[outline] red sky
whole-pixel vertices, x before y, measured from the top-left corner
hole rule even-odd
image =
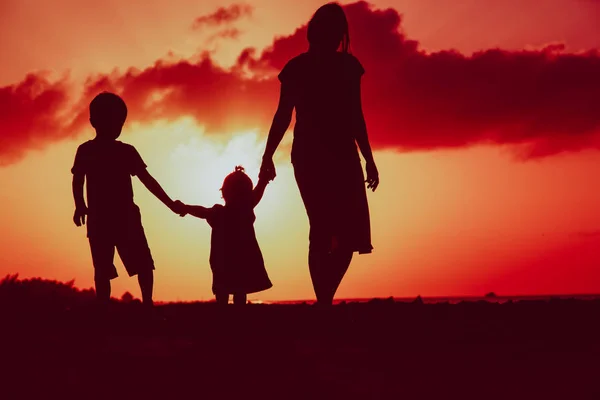
[[[598,156],[600,125],[600,27],[600,2],[588,0],[465,1],[452,7],[435,1],[401,0],[346,4],[353,52],[367,69],[363,82],[363,104],[382,179],[381,189],[370,195],[375,253],[356,258],[338,296],[345,297],[437,295],[480,295],[490,291],[506,294],[600,292],[600,234],[600,190],[594,184],[600,171]],[[99,90],[108,89],[121,92],[131,111],[122,139],[135,145],[158,180],[173,197],[208,205],[219,201],[218,184],[234,165],[243,163],[255,179],[263,143],[277,100],[278,84],[274,76],[287,60],[306,49],[305,24],[320,3],[311,1],[295,7],[265,0],[236,3],[149,0],[145,5],[108,1],[103,4],[62,0],[50,3],[11,1],[0,5],[0,46],[12,57],[0,67],[0,176],[3,230],[0,240],[0,272],[76,281],[80,287],[92,285],[91,262],[84,231],[71,225],[70,169],[77,144],[94,136],[87,122],[87,103]],[[308,224],[290,170],[288,146],[278,151],[280,173],[257,211],[257,234],[275,288],[254,297],[262,300],[312,298],[306,261]],[[208,259],[209,229],[203,221],[175,217],[136,183],[136,196],[157,265],[156,296],[158,300],[210,298]],[[137,293],[135,280],[124,277],[114,282],[116,295],[126,289]]]

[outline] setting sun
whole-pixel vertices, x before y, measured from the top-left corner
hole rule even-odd
[[[208,204],[222,202],[220,188],[225,176],[232,172],[235,166],[241,165],[256,184],[257,176],[264,144],[256,132],[241,132],[230,135],[208,136],[201,135],[198,131],[190,131],[188,137],[182,140],[171,153],[169,158],[177,175],[173,177],[177,184],[177,189],[187,201],[199,204]]]

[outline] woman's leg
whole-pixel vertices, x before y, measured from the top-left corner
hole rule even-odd
[[[353,251],[344,250],[338,248],[335,252],[320,253],[313,255],[314,259],[310,265],[311,275],[318,303],[324,305],[331,305],[341,282],[347,271],[351,262],[353,255]]]
[[[105,278],[97,278],[94,280],[95,284],[96,297],[99,303],[103,304],[107,304],[110,302],[111,292],[111,283],[109,279]]]
[[[215,296],[217,304],[222,305],[227,305],[229,301],[229,294],[225,293],[219,293],[215,295]]]
[[[333,299],[331,277],[331,260],[330,256],[332,241],[330,203],[332,199],[331,188],[328,181],[322,175],[327,172],[326,166],[315,164],[311,159],[311,163],[294,163],[294,173],[303,202],[308,216],[310,228],[309,239],[309,253],[308,260],[310,274],[317,302],[322,305],[331,305]]]
[[[234,306],[235,305],[245,305],[247,302],[247,295],[244,293],[237,293],[233,295]]]
[[[309,266],[314,289],[318,303],[325,305],[331,305],[337,290],[350,265],[353,255],[353,251],[349,250],[347,246],[335,236],[330,233],[327,225],[321,226],[314,223],[311,227],[311,237],[309,253]]]
[[[328,266],[328,254],[320,249],[316,249],[314,245],[309,248],[309,269],[314,291],[318,303],[323,304],[331,303],[327,295],[328,292],[327,287],[327,279],[326,274]]]
[[[351,262],[353,256],[353,252],[339,248],[330,254],[330,263],[329,286],[328,288],[332,301],[339,286],[348,269]]]

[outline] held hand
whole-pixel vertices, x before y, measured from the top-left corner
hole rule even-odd
[[[365,182],[367,183],[367,187],[368,189],[372,189],[373,193],[375,191],[379,184],[379,176],[377,168],[373,160],[369,162],[367,162],[366,167],[367,178]]]
[[[259,174],[259,179],[263,179],[269,181],[274,180],[276,176],[276,171],[272,158],[263,158]]]
[[[173,203],[173,207],[172,210],[176,213],[180,215],[180,217],[185,217],[183,216],[187,215],[187,209],[186,211],[187,206],[183,203],[180,201],[178,200]]]
[[[88,210],[87,207],[80,207],[76,209],[74,213],[73,220],[76,226],[80,226],[85,225],[86,219],[86,215],[88,214]]]
[[[259,178],[256,187],[258,187],[262,185],[266,186],[265,187],[269,184],[271,180],[267,178],[264,176],[260,176],[260,174],[259,173]]]

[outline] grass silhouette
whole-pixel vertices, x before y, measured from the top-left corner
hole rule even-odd
[[[79,290],[72,284],[40,279],[19,280],[17,276],[9,276],[0,281],[0,300],[3,398],[30,398],[36,395],[69,397],[140,398],[268,398],[287,399],[456,398],[467,399],[600,398],[599,375],[600,300],[562,300],[495,303],[486,301],[430,304],[376,300],[365,303],[344,303],[329,309],[320,309],[310,305],[250,305],[242,309],[231,305],[224,308],[212,303],[171,303],[157,306],[151,314],[130,296],[114,302],[108,310],[95,307],[93,290]]]

